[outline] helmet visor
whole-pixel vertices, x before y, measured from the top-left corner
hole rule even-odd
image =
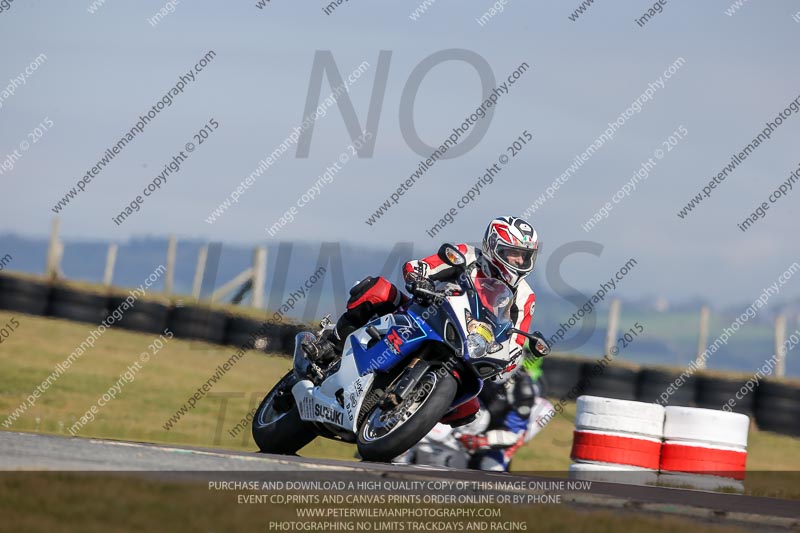
[[[509,267],[519,272],[528,272],[532,271],[538,254],[538,250],[527,248],[511,246],[504,244],[498,243],[496,249],[496,254],[499,259]]]

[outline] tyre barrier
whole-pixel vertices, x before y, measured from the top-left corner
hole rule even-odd
[[[104,295],[77,290],[66,286],[55,286],[51,288],[48,315],[53,317],[94,324],[99,324],[109,315],[109,298]]]
[[[544,358],[542,369],[545,376],[547,376],[548,394],[551,398],[558,398],[567,397],[576,386],[578,386],[582,378],[583,368],[586,364],[584,360],[572,358],[555,356],[549,356]],[[576,389],[573,398],[576,398],[582,393]]]
[[[587,463],[576,463],[570,465],[568,471],[569,478],[577,480],[617,483],[623,483],[637,485],[655,485],[658,480],[658,472],[651,469],[635,467],[623,465],[610,465]]]
[[[701,408],[714,409],[721,409],[731,398],[737,398],[735,405],[731,408],[734,412],[746,414],[753,414],[754,394],[741,395],[740,391],[744,388],[747,380],[742,378],[736,379],[723,378],[705,375],[701,375],[697,377],[696,394],[696,405]],[[741,399],[735,395],[740,392]]]
[[[0,309],[15,311],[35,315],[46,315],[48,309],[50,294],[50,285],[45,283],[17,278],[9,276],[0,276]]]
[[[659,482],[666,484],[714,490],[723,489],[744,490],[743,484],[747,454],[747,443],[750,418],[744,414],[699,408],[671,406],[665,409],[664,432],[664,443],[662,447]]]
[[[602,366],[593,363],[584,365],[582,373],[584,387],[582,393],[586,395],[626,400],[636,400],[636,390],[638,369],[614,365]]]
[[[571,458],[574,462],[569,471],[570,478],[633,484],[653,484],[657,479],[661,454],[664,408],[658,404],[591,396],[582,396],[577,399],[575,426]]]
[[[148,301],[136,300],[133,305],[122,313],[121,318],[117,323],[120,328],[136,331],[157,334],[163,333],[167,326],[170,311],[170,307],[163,303]],[[121,306],[126,297],[111,297],[109,308],[112,313]]]
[[[696,394],[696,380],[694,376],[682,377],[682,371],[651,368],[643,368],[637,376],[636,395],[636,400],[643,402],[657,402],[662,405],[695,406]],[[681,384],[675,387],[676,383]]]
[[[228,314],[203,307],[179,305],[173,308],[168,321],[168,328],[179,338],[199,340],[222,345],[225,338]]]
[[[577,400],[576,409],[575,430],[590,430],[618,432],[634,436],[653,438],[660,440],[663,435],[664,413],[664,407],[657,404],[588,396],[582,396]]]
[[[250,348],[267,353],[284,352],[283,341],[281,334],[281,325],[268,323],[245,317],[235,316],[230,316],[225,334],[225,344],[242,347]]]
[[[662,484],[710,490],[728,490],[743,491],[749,419],[746,415],[718,410],[675,406],[663,407],[657,404],[588,396],[581,396],[577,400],[575,426],[571,458],[574,462],[569,469],[570,478],[631,484]]]
[[[135,300],[130,306],[120,307],[129,296],[100,294],[71,287],[63,284],[25,279],[6,274],[0,274],[0,309],[4,310],[97,324],[104,320],[116,310],[120,308],[120,314],[114,325],[127,330],[159,334],[169,327],[177,338],[201,340],[211,343],[250,347],[264,352],[289,354],[293,353],[295,333],[306,329],[306,325],[265,322],[200,306],[179,304],[174,307],[168,300]]]
[[[661,440],[639,436],[635,437],[621,433],[592,431],[574,431],[571,459],[580,462],[640,467],[654,471],[658,471],[661,447]]]
[[[773,380],[761,380],[755,394],[755,420],[759,429],[795,436],[800,436],[800,398],[800,387],[795,383],[786,383]]]

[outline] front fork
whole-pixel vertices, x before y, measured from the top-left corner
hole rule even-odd
[[[381,404],[382,408],[394,408],[400,405],[414,390],[421,379],[431,366],[430,362],[418,358],[414,358],[393,383],[389,387]]]

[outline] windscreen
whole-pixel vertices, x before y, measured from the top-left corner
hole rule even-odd
[[[513,301],[513,294],[510,290],[503,282],[490,278],[477,278],[474,283],[481,305],[495,317],[498,327],[504,326],[511,323],[510,312]]]

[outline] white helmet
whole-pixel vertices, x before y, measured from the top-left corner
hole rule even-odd
[[[533,270],[538,255],[538,235],[534,228],[522,218],[509,216],[503,216],[492,220],[488,226],[483,239],[482,248],[483,255],[508,285],[514,289],[518,286],[519,282]]]

